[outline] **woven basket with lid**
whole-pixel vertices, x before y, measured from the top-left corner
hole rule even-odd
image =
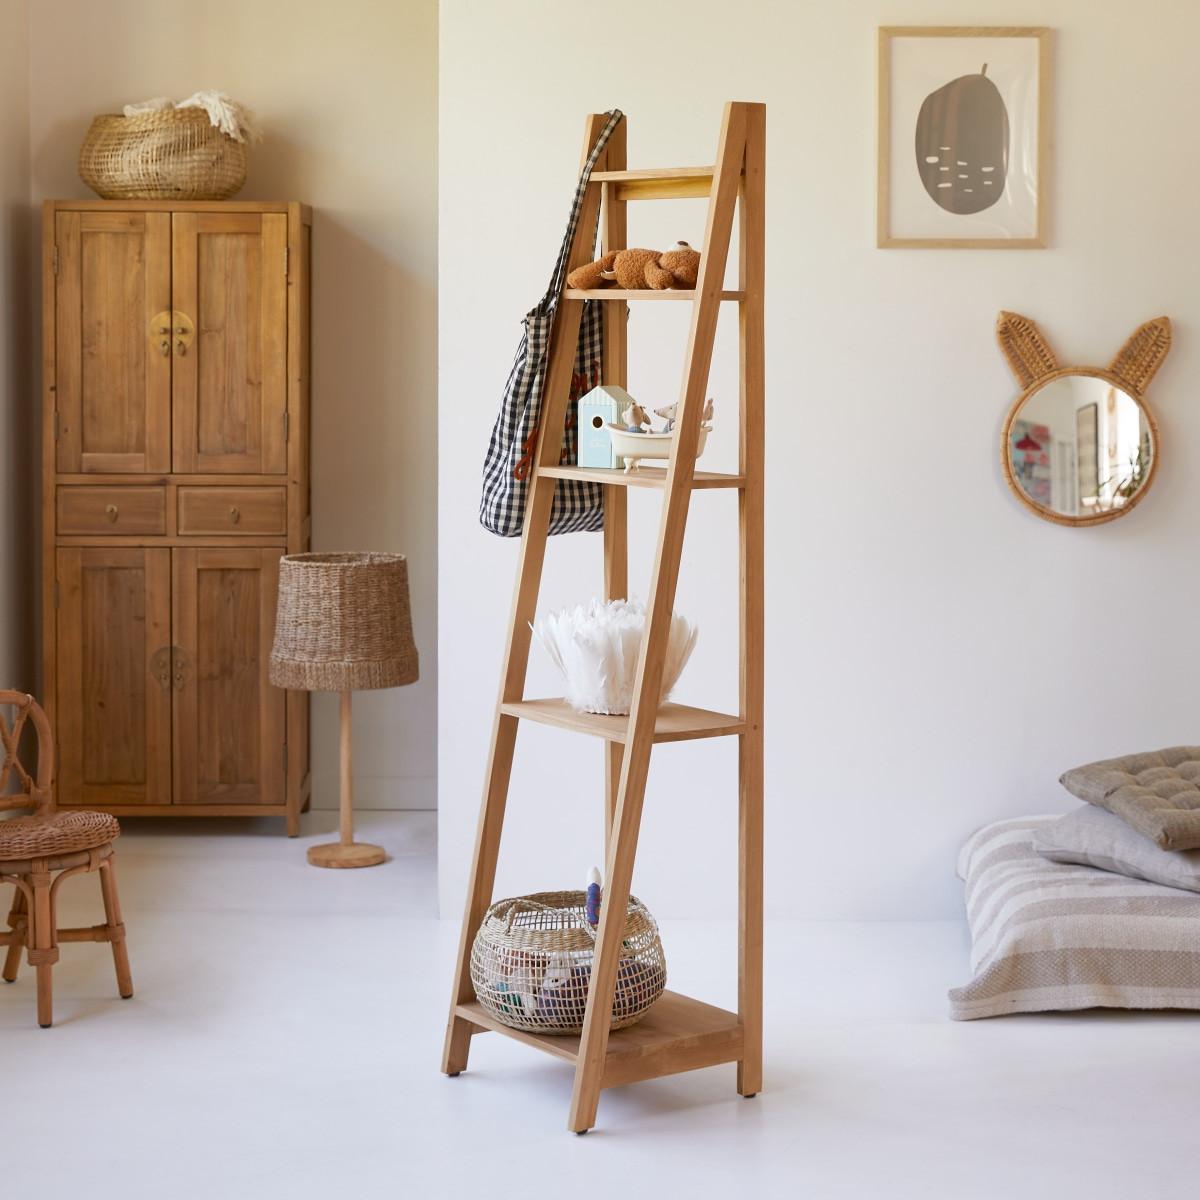
[[[597,933],[586,920],[586,894],[582,891],[559,891],[501,900],[489,908],[472,944],[471,977],[478,1002],[498,1021],[513,1028],[548,1034],[579,1034],[583,1027]],[[637,898],[630,895],[615,988],[611,1030],[635,1024],[662,995],[666,982],[665,956],[655,919]]]
[[[78,168],[81,179],[103,199],[223,200],[234,196],[245,184],[248,162],[247,146],[214,128],[207,112],[199,108],[171,108],[131,115],[105,114],[95,117],[81,147]]]

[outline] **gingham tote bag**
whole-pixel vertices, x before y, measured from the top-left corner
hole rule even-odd
[[[567,256],[577,227],[591,171],[623,114],[614,108],[595,143],[581,172],[564,238],[549,286],[540,303],[524,317],[524,331],[505,389],[501,407],[491,435],[484,466],[480,518],[483,527],[500,536],[515,537],[521,534],[538,435],[551,329],[567,271]],[[560,457],[562,465],[577,462],[577,407],[579,397],[600,382],[603,341],[603,301],[584,301]],[[602,530],[604,522],[603,485],[579,480],[558,480],[552,503],[549,533]]]

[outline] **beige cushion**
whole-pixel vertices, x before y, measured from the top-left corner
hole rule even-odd
[[[1200,898],[1198,894],[1084,866],[1052,862],[1036,853],[1033,839],[1060,818],[1049,816],[1000,821],[981,830],[966,843],[959,860],[959,874],[966,882],[967,913],[972,942],[972,981],[950,992],[951,1017],[964,1020],[1015,1013],[1100,1007],[1200,1009]]]
[[[1200,848],[1200,747],[1184,746],[1100,761],[1068,771],[1059,779],[1064,787],[1079,799],[1108,810],[1163,849],[1178,850]]]
[[[1194,892],[1200,892],[1200,849],[1179,851],[1161,849],[1113,814],[1089,805],[1085,805],[1074,812],[1036,831],[1033,844],[1040,855],[1055,862],[1079,864]]]

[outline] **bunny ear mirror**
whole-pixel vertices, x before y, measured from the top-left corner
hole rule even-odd
[[[1035,322],[1012,312],[1000,313],[996,338],[1023,391],[1009,410],[1002,429],[1001,461],[1006,481],[1019,500],[1043,519],[1066,525],[1091,525],[1110,521],[1130,511],[1149,490],[1158,466],[1159,440],[1156,423],[1143,395],[1170,348],[1171,326],[1166,316],[1144,323],[1130,337],[1107,368],[1061,367]]]

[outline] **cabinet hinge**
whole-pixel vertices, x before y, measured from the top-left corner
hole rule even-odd
[[[52,255],[52,272],[56,277],[59,272],[59,248],[57,244],[53,246]]]
[[[283,264],[285,280],[287,280],[289,276],[290,256],[290,247],[286,246],[283,249]]]

